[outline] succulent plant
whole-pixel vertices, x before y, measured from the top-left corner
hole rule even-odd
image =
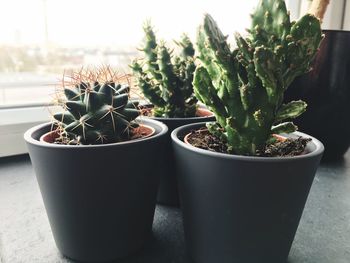
[[[57,140],[69,144],[102,144],[118,142],[129,139],[132,133],[132,129],[138,126],[134,120],[140,113],[134,102],[129,100],[129,86],[125,84],[121,84],[121,78],[108,68],[104,68],[96,71],[86,70],[82,70],[78,72],[74,72],[70,77],[63,80],[63,92],[64,96],[59,101],[64,108],[64,111],[53,115],[55,122],[59,128],[60,138]]]
[[[142,61],[134,60],[131,65],[139,87],[145,96],[154,106],[153,115],[160,117],[194,117],[196,113],[196,108],[197,100],[194,95],[192,82],[195,69],[194,56],[195,51],[191,42],[188,36],[184,34],[179,42],[175,42],[181,49],[181,54],[175,56],[171,50],[167,47],[164,42],[157,43],[156,37],[151,25],[147,22],[144,27],[145,36],[143,48],[140,50],[144,52],[145,57]]]
[[[231,50],[224,36],[211,16],[205,15],[204,22],[198,30],[197,43],[201,65],[196,69],[194,79],[194,88],[197,98],[209,107],[215,114],[218,123],[208,125],[209,131],[217,136],[226,143],[230,152],[242,155],[254,155],[263,149],[273,133],[287,133],[294,132],[297,128],[291,121],[282,122],[300,116],[306,109],[306,103],[302,101],[293,101],[283,105],[284,93],[294,78],[310,70],[310,64],[318,49],[322,36],[319,19],[309,14],[302,17],[296,22],[291,22],[284,0],[261,0],[252,16],[252,24],[246,37],[236,34],[237,49]]]

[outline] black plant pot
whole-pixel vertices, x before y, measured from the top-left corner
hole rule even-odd
[[[324,149],[322,144],[317,140],[313,138],[307,147],[309,153],[301,156],[285,158],[254,157],[223,154],[196,148],[183,142],[182,138],[192,130],[204,127],[204,123],[183,126],[174,130],[171,135],[174,145],[174,150],[179,172],[179,185],[184,224],[186,246],[189,253],[196,263],[277,263],[286,262],[313,179]],[[311,137],[301,133],[295,133],[307,137]]]
[[[174,156],[173,151],[172,143],[170,135],[173,130],[181,126],[193,123],[213,121],[215,120],[215,116],[210,116],[206,117],[180,118],[168,118],[152,117],[152,119],[163,122],[168,127],[167,140],[163,146],[166,152],[165,157],[165,162],[161,163],[160,182],[157,198],[157,202],[160,204],[179,207],[180,203],[179,201],[178,186],[177,175]]]
[[[308,107],[307,111],[294,121],[301,130],[318,138],[324,143],[326,149],[322,160],[340,159],[350,146],[350,136],[344,136],[340,137],[334,133],[334,128],[342,131],[342,134],[350,134],[350,54],[350,31],[342,31],[324,30],[325,37],[321,44],[320,49],[312,65],[313,70],[309,73],[296,79],[286,93],[285,101],[301,99],[308,103]]]
[[[163,142],[166,138],[167,127],[163,124],[153,120],[145,120],[141,122],[154,128],[156,133],[151,137],[119,143],[100,145],[91,145],[81,146],[52,144],[39,141],[39,137],[50,130],[50,124],[39,125],[27,131],[25,137],[31,158],[56,244],[61,253],[68,257],[79,261],[90,262],[100,262],[109,261],[124,257],[141,248],[151,235],[158,183],[159,183],[157,162],[152,161],[156,159],[161,163],[164,155]]]

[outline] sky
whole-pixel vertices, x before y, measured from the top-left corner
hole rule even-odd
[[[125,1],[115,0],[6,0],[0,0],[1,9],[0,18],[0,44],[21,44],[42,45],[46,44],[45,29],[45,12],[47,16],[48,39],[50,43],[62,46],[136,46],[141,42],[143,34],[142,25],[146,19],[150,19],[156,30],[158,37],[168,41],[178,38],[182,32],[187,32],[193,40],[196,30],[202,19],[204,13],[210,13],[218,23],[223,32],[230,35],[237,31],[242,32],[250,25],[249,15],[258,1],[254,0],[162,0],[129,0]]]

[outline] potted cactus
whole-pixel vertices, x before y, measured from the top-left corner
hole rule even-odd
[[[64,111],[55,114],[53,122],[33,127],[24,134],[57,247],[66,257],[85,262],[104,262],[127,256],[140,248],[150,236],[152,227],[158,183],[157,165],[151,162],[156,157],[161,163],[163,156],[162,144],[168,128],[163,124],[154,120],[136,118],[141,113],[129,99],[129,87],[113,72],[108,68],[100,70],[83,70],[75,73],[63,82],[63,98],[59,99]]]
[[[144,58],[135,60],[131,65],[136,79],[136,83],[150,104],[142,106],[143,112],[148,116],[156,120],[161,121],[167,125],[169,129],[168,136],[168,142],[165,147],[167,153],[165,162],[162,169],[158,197],[158,202],[162,204],[169,205],[178,206],[179,202],[176,173],[170,135],[171,131],[180,126],[191,123],[214,120],[213,114],[203,107],[198,107],[196,98],[193,92],[193,74],[196,68],[194,55],[195,51],[192,43],[187,35],[183,34],[180,41],[175,42],[180,50],[180,55],[173,55],[173,51],[168,48],[164,41],[157,42],[156,35],[151,25],[148,21],[144,27],[145,36],[143,46],[141,49],[145,56]]]
[[[314,176],[323,152],[323,145],[316,139],[306,134],[296,132],[296,127],[290,120],[302,114],[306,109],[306,103],[299,101],[293,101],[283,104],[283,94],[294,78],[310,70],[309,66],[317,51],[322,37],[319,19],[309,14],[292,23],[283,0],[261,0],[252,16],[252,25],[246,37],[236,34],[237,49],[231,50],[224,36],[211,16],[207,14],[198,30],[197,43],[201,65],[197,67],[194,76],[194,88],[196,96],[215,114],[217,122],[192,124],[177,128],[171,133],[179,174],[180,195],[183,214],[186,243],[190,255],[195,262],[206,263],[218,262],[222,263],[243,262],[263,263],[286,262]]]

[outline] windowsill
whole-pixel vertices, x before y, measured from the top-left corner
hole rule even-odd
[[[28,107],[14,108],[0,109],[0,157],[16,155],[20,154],[27,153],[27,151],[23,137],[24,132],[30,128],[38,124],[46,122],[50,120],[50,115],[49,111],[54,112],[59,109],[56,107],[39,106],[35,107]]]
[[[0,262],[45,263],[49,262],[66,263],[74,263],[58,253],[52,234],[32,166],[27,155],[0,159]],[[348,152],[343,160],[330,164],[322,164],[318,170],[290,253],[288,262],[299,263],[331,263],[350,262],[350,212],[350,152]],[[155,214],[153,229],[153,238],[146,242],[145,248],[141,250],[135,255],[129,257],[125,262],[132,263],[143,262],[162,263],[166,262],[179,263],[188,263],[192,262],[186,253],[183,230],[182,218],[180,209],[158,205]]]

